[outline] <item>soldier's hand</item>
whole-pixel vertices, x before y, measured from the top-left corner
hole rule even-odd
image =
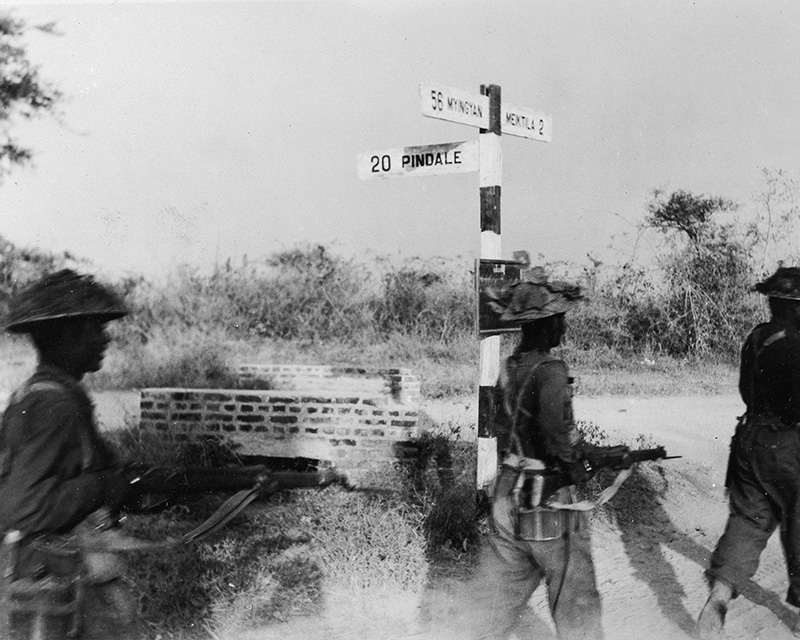
[[[633,464],[633,458],[627,450],[622,456],[620,460],[614,467],[615,470],[626,470],[631,468]]]
[[[348,479],[346,475],[333,467],[327,468],[319,472],[319,478],[320,480],[319,487],[323,488],[336,483],[341,484],[345,487],[349,485]]]
[[[573,462],[565,464],[567,474],[572,484],[578,484],[588,479],[593,475],[593,471],[591,467],[585,459],[579,459]]]
[[[268,471],[258,475],[256,479],[256,485],[260,497],[267,497],[277,492],[280,488],[280,484]]]
[[[113,510],[117,510],[122,506],[132,489],[132,472],[124,469],[112,469],[100,473],[100,479],[103,489],[103,504]]]

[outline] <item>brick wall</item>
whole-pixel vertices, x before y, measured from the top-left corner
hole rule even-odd
[[[374,369],[355,367],[343,367],[307,365],[243,364],[237,368],[238,377],[245,387],[251,388],[352,393],[363,394],[385,399],[387,403],[392,402],[402,404],[420,404],[420,381],[407,369]]]
[[[243,365],[238,372],[244,384],[282,388],[234,390],[160,388],[143,389],[141,393],[141,423],[143,428],[181,439],[214,435],[241,446],[236,450],[243,454],[282,457],[305,457],[329,460],[344,470],[356,473],[381,466],[396,459],[395,444],[417,436],[419,381],[405,369],[374,370],[293,365]]]

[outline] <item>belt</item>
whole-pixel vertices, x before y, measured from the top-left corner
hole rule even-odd
[[[538,459],[525,457],[512,453],[507,453],[502,463],[503,466],[519,471],[544,471],[547,469],[547,465],[542,461]]]

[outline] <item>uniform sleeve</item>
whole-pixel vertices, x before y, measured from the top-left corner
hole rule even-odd
[[[24,417],[16,422],[18,431],[12,435],[13,456],[5,483],[3,510],[7,513],[6,521],[27,532],[52,532],[71,528],[101,505],[103,495],[102,472],[72,472],[64,462],[75,456],[76,413],[73,403],[65,396],[56,392],[43,394],[18,409]]]
[[[785,340],[786,344],[779,350],[779,370],[782,371],[786,386],[785,392],[785,403],[780,415],[787,424],[796,424],[800,422],[800,337],[793,335]]]
[[[542,434],[545,452],[550,457],[572,463],[578,457],[576,448],[580,441],[580,435],[575,425],[572,406],[572,395],[566,364],[561,361],[554,361],[542,365],[537,373],[538,383],[538,421]]]
[[[754,362],[754,347],[752,333],[745,341],[741,351],[738,389],[742,399],[746,406],[751,407],[753,399],[753,393],[752,382]]]

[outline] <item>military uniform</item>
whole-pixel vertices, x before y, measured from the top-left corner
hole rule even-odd
[[[732,444],[728,481],[730,513],[726,528],[711,559],[707,575],[712,580],[722,580],[732,587],[734,597],[756,572],[760,556],[773,532],[781,525],[781,538],[788,567],[789,583],[787,603],[800,607],[800,334],[795,326],[775,320],[756,327],[747,338],[742,351],[739,388],[748,411],[738,425]]]
[[[725,530],[712,555],[706,574],[712,590],[698,620],[698,635],[704,640],[721,638],[726,615],[730,604],[756,572],[761,554],[774,531],[779,528],[788,569],[789,585],[786,601],[791,605],[800,608],[800,268],[782,267],[766,280],[757,284],[753,290],[768,296],[772,319],[756,326],[746,338],[741,352],[739,390],[747,409],[739,421],[731,445],[726,482],[729,495],[729,515]],[[795,635],[800,635],[800,618],[794,624]]]
[[[92,403],[79,379],[85,372],[99,368],[106,341],[99,329],[108,320],[124,316],[124,310],[113,295],[90,278],[65,270],[41,281],[13,301],[8,331],[50,333],[63,318],[90,317],[96,324],[84,347],[74,348],[75,374],[42,360],[32,377],[12,394],[0,425],[0,529],[5,537],[0,560],[3,579],[0,588],[3,632],[17,639],[43,633],[48,638],[62,638],[68,633],[88,638],[136,637],[138,603],[123,581],[124,561],[116,554],[99,550],[106,535],[112,535],[115,523],[105,505],[112,503],[115,490],[125,484],[114,457],[98,434]],[[35,601],[51,602],[47,594],[58,593],[57,601],[43,606],[48,613],[41,615],[22,610]],[[67,601],[72,608],[68,614],[61,610]],[[60,585],[56,591],[48,591],[50,585]]]
[[[578,462],[584,444],[574,422],[572,406],[572,381],[566,364],[549,353],[549,349],[525,349],[521,346],[507,359],[500,385],[509,434],[499,443],[507,443],[492,496],[492,522],[494,531],[489,540],[492,553],[487,561],[485,596],[492,609],[485,618],[480,637],[500,640],[509,637],[526,608],[529,599],[543,580],[547,586],[550,609],[560,640],[603,638],[600,601],[591,553],[589,525],[586,512],[546,506],[551,503],[570,505],[576,502],[574,486],[560,488],[553,496],[537,494],[536,475],[546,468],[560,469]],[[517,311],[506,315],[532,321],[564,312],[569,306],[549,282],[541,278],[526,294],[524,290],[516,292]]]

